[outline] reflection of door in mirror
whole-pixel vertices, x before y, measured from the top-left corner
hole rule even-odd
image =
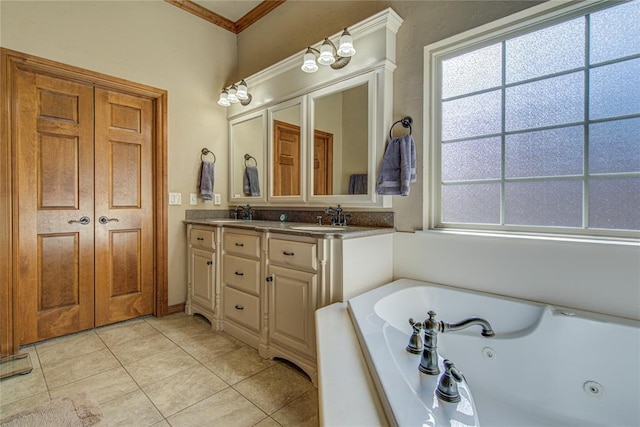
[[[333,134],[316,130],[314,132],[314,164],[313,162],[314,172],[313,181],[314,189],[313,194],[318,195],[333,195]]]
[[[300,195],[300,127],[289,123],[273,120],[274,132],[274,196],[281,196]]]

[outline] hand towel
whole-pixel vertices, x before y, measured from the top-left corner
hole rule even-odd
[[[243,181],[243,190],[245,195],[249,195],[253,197],[260,197],[260,192],[259,181],[258,170],[256,166],[246,166]]]
[[[405,196],[409,195],[410,189],[410,184],[416,181],[416,162],[415,143],[411,135],[407,135],[397,138],[393,138],[386,148],[378,178],[376,189],[377,193],[383,195],[400,195]]]
[[[214,181],[214,177],[215,163],[212,162],[202,161],[201,165],[200,174],[198,182],[198,187],[200,194],[201,199],[209,201],[213,199]]]
[[[348,194],[367,194],[368,191],[367,186],[368,185],[367,174],[351,174],[350,178],[348,190]]]

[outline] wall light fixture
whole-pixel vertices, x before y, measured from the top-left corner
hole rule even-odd
[[[218,101],[218,105],[227,107],[232,104],[239,103],[244,106],[249,105],[252,99],[252,95],[248,92],[247,83],[243,80],[237,84],[233,84],[230,86],[225,88],[221,91],[219,100]]]
[[[335,44],[326,37],[319,51],[309,46],[304,55],[303,63],[301,67],[302,71],[308,73],[312,73],[319,70],[317,63],[324,65],[328,65],[333,69],[340,69],[344,67],[350,62],[351,58],[356,52],[353,43],[352,37],[346,27],[339,39],[339,46],[336,48]]]

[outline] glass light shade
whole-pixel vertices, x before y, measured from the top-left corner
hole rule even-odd
[[[234,83],[228,90],[228,94],[227,99],[230,103],[238,103],[239,101],[238,97],[237,96],[237,87]]]
[[[247,86],[245,81],[243,79],[238,85],[237,89],[236,96],[239,100],[244,100],[248,98]]]
[[[335,62],[335,58],[333,52],[333,47],[327,38],[323,43],[320,50],[320,54],[317,61],[319,64],[326,65],[330,65]]]
[[[220,97],[217,103],[221,106],[226,106],[224,107],[230,106],[230,102],[228,100],[228,93],[226,89],[221,92]]]
[[[350,57],[352,56],[357,52],[353,46],[353,40],[350,34],[346,28],[345,28],[340,38],[339,43],[339,47],[337,51],[337,54],[342,57]]]
[[[301,68],[304,72],[308,73],[312,73],[318,71],[318,67],[316,63],[315,56],[312,50],[308,48],[304,56],[303,64]]]

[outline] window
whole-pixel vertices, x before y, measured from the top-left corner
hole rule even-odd
[[[427,77],[424,109],[430,112],[433,170],[431,226],[435,228],[466,228],[486,230],[506,230],[616,236],[636,236],[640,226],[640,0],[624,3],[590,2],[587,10],[584,5],[556,10],[531,18],[516,16],[517,23],[501,21],[501,27],[488,36],[486,28],[429,46],[425,50]]]

